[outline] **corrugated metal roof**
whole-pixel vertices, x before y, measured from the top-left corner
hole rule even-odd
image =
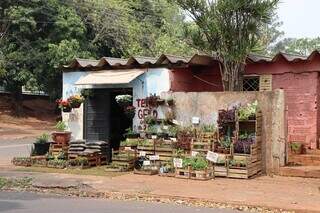
[[[183,57],[165,54],[164,54],[157,58],[145,57],[131,57],[127,59],[104,57],[99,60],[82,59],[76,58],[68,65],[62,66],[67,69],[90,68],[104,68],[102,67],[120,68],[124,69],[127,68],[131,68],[137,66],[147,67],[152,66],[163,66],[178,65],[205,65],[207,66],[217,62],[218,60],[215,56],[203,55],[196,54],[191,57]],[[289,62],[293,62],[311,60],[317,55],[320,55],[319,51],[313,51],[309,56],[305,56],[289,54],[280,52],[273,57],[264,56],[256,54],[250,54],[247,59],[247,63],[264,63],[262,62],[272,63],[277,61],[282,58]]]

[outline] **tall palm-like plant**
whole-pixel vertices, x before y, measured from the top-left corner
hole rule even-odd
[[[242,82],[247,55],[254,49],[258,42],[264,27],[271,22],[273,16],[279,0],[175,0],[178,5],[188,13],[195,23],[190,25],[187,32],[195,46],[199,49],[204,50],[208,53],[213,54],[221,61],[221,65],[220,70],[225,91],[237,91],[242,90]]]

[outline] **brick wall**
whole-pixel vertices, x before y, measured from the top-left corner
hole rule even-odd
[[[309,73],[299,73],[301,74],[288,73],[273,75],[273,89],[277,89],[279,88],[284,89],[285,93],[285,101],[287,110],[288,128],[288,141],[300,141],[305,143],[307,147],[314,148],[317,146],[318,130],[317,114],[318,114],[317,104],[318,78],[318,72],[311,72]]]

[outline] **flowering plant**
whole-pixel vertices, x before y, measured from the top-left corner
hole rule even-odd
[[[130,95],[117,95],[115,98],[117,103],[122,107],[124,107],[124,108],[132,104],[132,96]]]
[[[71,96],[67,99],[70,104],[71,108],[79,108],[80,106],[84,101],[85,100],[83,96],[78,95],[74,95],[72,96]]]
[[[67,100],[59,99],[55,102],[57,103],[59,108],[63,110],[63,112],[70,112],[71,110],[71,106],[69,101]]]

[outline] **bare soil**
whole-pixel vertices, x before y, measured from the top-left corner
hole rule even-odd
[[[29,137],[36,137],[40,135],[45,132],[49,132],[53,130],[53,127],[58,117],[54,112],[55,105],[47,100],[40,99],[28,100],[23,101],[24,116],[20,117],[16,117],[8,99],[1,97],[0,100],[0,106],[6,106],[4,107],[0,107],[0,141],[4,140],[8,140],[19,139]]]

